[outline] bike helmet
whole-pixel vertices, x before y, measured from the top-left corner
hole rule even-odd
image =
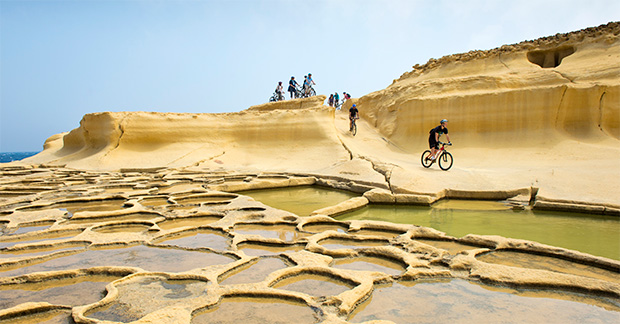
[[[352,107],[356,107],[356,104],[353,104]]]
[[[439,122],[442,123],[448,122],[448,120],[447,119],[443,119]]]

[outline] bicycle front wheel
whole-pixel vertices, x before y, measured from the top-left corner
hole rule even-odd
[[[439,166],[442,170],[446,171],[451,168],[451,167],[453,163],[453,159],[452,155],[448,152],[444,152],[439,158]]]
[[[355,136],[357,132],[357,127],[356,123],[353,123],[351,131],[352,135]]]
[[[425,168],[429,168],[432,164],[431,160],[426,159],[431,156],[431,151],[429,150],[425,150],[422,154],[421,158],[421,162],[422,164]]]
[[[314,96],[316,96],[316,92],[312,87],[309,92],[309,97]]]

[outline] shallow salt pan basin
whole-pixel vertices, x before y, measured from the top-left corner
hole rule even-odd
[[[195,280],[170,280],[155,276],[146,276],[148,277],[138,278],[129,282],[117,285],[119,294],[112,302],[101,308],[95,309],[86,313],[86,317],[102,320],[127,323],[138,320],[148,314],[166,307],[181,304],[185,304],[194,299],[202,295],[207,293],[208,282]]]
[[[103,266],[138,267],[148,271],[157,271],[180,272],[208,266],[233,262],[233,258],[213,253],[164,248],[158,248],[142,246],[134,246],[113,249],[91,250],[38,263],[30,263],[22,267],[18,266],[12,266],[0,273],[1,277],[21,275],[34,272],[45,271],[79,269]]]
[[[514,293],[528,294],[529,293],[477,285],[464,280],[457,279],[443,282],[395,283],[389,286],[376,287],[371,297],[358,307],[349,317],[349,322],[356,323],[372,320],[388,320],[397,323],[566,323],[617,323],[620,315],[618,302],[589,298],[584,295],[555,293],[532,293],[529,298]]]
[[[485,262],[525,268],[546,270],[583,276],[604,280],[609,280],[611,279],[617,283],[620,283],[620,270],[613,271],[599,268],[553,257],[513,251],[501,251],[494,251],[477,256],[478,260]]]
[[[255,190],[239,192],[239,194],[249,196],[256,200],[261,202],[266,205],[279,209],[285,210],[300,216],[305,216],[309,215],[314,211],[323,208],[335,205],[342,202],[359,195],[346,191],[331,189],[315,186],[302,186],[300,187],[292,187],[272,189]]]
[[[244,266],[230,274],[227,274],[225,279],[221,281],[220,285],[227,285],[249,283],[256,283],[262,281],[271,273],[281,269],[287,268],[288,266],[284,261],[277,257],[268,257]]]
[[[371,205],[359,210],[336,217],[339,221],[356,220],[377,220],[405,224],[411,224],[434,228],[451,236],[460,237],[470,234],[489,235],[498,235],[511,238],[525,239],[584,252],[613,259],[620,260],[620,218],[612,216],[593,215],[573,213],[552,212],[514,211],[500,202],[478,201],[460,201],[446,201],[431,207],[380,205]]]
[[[193,318],[191,324],[222,323],[229,323],[258,324],[268,323],[275,324],[285,324],[294,323],[298,324],[315,323],[319,322],[317,315],[310,307],[284,299],[253,297],[248,298],[235,297],[224,298],[218,307],[204,311]]]
[[[158,244],[165,245],[172,245],[187,248],[211,248],[215,250],[227,250],[229,247],[229,238],[221,233],[210,231],[202,230],[198,232],[188,232],[178,236],[174,236],[158,242]]]
[[[111,276],[89,276],[77,278],[49,280],[43,282],[6,286],[0,286],[0,309],[5,309],[13,307],[26,302],[45,302],[56,305],[76,306],[90,304],[98,301],[106,295],[105,286],[109,283],[121,277]]]
[[[398,275],[404,273],[405,267],[401,264],[384,258],[370,257],[355,257],[351,258],[344,258],[336,259],[333,266],[334,268],[351,270],[381,272],[391,275]]]
[[[299,292],[318,297],[321,296],[335,296],[354,287],[343,282],[323,275],[305,274],[296,276],[287,278],[275,284],[274,287],[275,288]]]
[[[291,225],[253,224],[241,224],[234,227],[234,232],[238,234],[249,235],[257,235],[266,238],[278,239],[287,242],[292,242],[296,241],[301,238],[310,235],[306,233],[297,232],[295,225]]]

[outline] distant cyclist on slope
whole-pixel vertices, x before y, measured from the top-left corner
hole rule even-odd
[[[448,120],[443,118],[440,122],[440,125],[430,130],[429,135],[429,140],[428,138],[430,149],[431,149],[431,153],[426,159],[434,162],[436,158],[436,155],[439,150],[439,139],[442,134],[445,134],[449,144],[450,142],[450,138],[448,134],[448,130],[446,126],[447,126]]]
[[[356,104],[353,104],[351,108],[349,110],[350,128],[350,132],[353,128],[353,124],[355,119],[359,119],[359,111],[356,107]]]

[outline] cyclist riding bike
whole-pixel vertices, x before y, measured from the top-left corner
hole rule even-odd
[[[350,132],[353,128],[353,124],[355,119],[359,119],[359,111],[356,107],[356,104],[353,104],[351,108],[349,110],[350,128]]]
[[[429,135],[429,144],[431,151],[430,157],[425,158],[434,162],[437,154],[439,151],[439,139],[441,135],[445,134],[449,144],[450,144],[450,138],[448,134],[448,130],[446,126],[447,126],[448,120],[443,118],[440,122],[440,125],[430,130]]]

